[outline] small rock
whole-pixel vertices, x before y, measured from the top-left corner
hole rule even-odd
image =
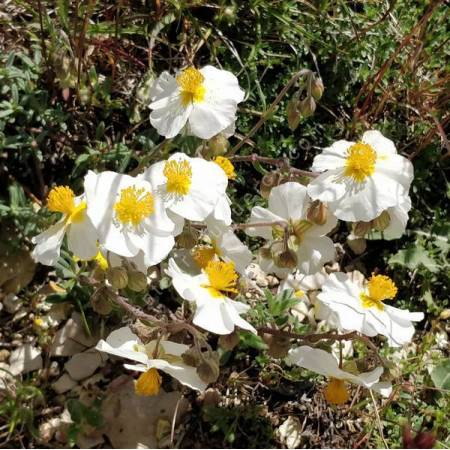
[[[78,381],[88,377],[94,373],[96,369],[102,365],[107,358],[107,355],[98,351],[94,349],[89,349],[87,351],[73,355],[69,361],[65,364],[65,368],[71,377],[73,379]]]
[[[68,374],[63,374],[57,381],[52,384],[52,388],[57,394],[61,394],[66,392],[70,390],[77,385],[77,382],[71,378]]]
[[[9,384],[14,382],[14,378],[13,377],[10,373],[10,367],[8,364],[0,362],[0,375],[1,373],[0,380],[0,390],[6,389],[7,388]]]
[[[31,372],[32,371],[41,369],[43,365],[43,360],[41,355],[42,351],[38,348],[34,347],[30,344],[26,344],[16,349],[11,353],[10,360],[10,370],[13,375],[17,375],[23,373]]]
[[[268,280],[269,287],[275,287],[279,285],[280,283],[280,282],[277,277],[271,276],[273,275],[268,275],[267,278],[267,282]]]
[[[277,433],[280,440],[288,449],[294,449],[300,446],[301,441],[302,427],[300,421],[297,417],[289,416],[278,429]]]

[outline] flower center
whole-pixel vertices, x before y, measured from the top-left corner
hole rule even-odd
[[[225,173],[228,179],[230,179],[235,180],[236,176],[235,170],[233,165],[229,159],[221,156],[217,156],[213,161],[215,163],[220,166]]]
[[[168,193],[174,193],[183,196],[189,193],[192,181],[192,169],[190,164],[187,160],[183,160],[179,161],[171,160],[173,161],[167,161],[164,168],[163,173],[167,180],[167,186],[166,188]]]
[[[74,223],[78,223],[83,221],[85,217],[85,212],[87,205],[84,201],[75,206],[75,196],[73,191],[67,186],[57,186],[51,190],[48,196],[48,201],[47,206],[50,211],[55,212],[59,212],[65,215],[67,224]]]
[[[93,259],[101,270],[105,271],[108,269],[109,265],[107,260],[101,252],[102,251],[98,251],[96,255]]]
[[[209,292],[213,297],[220,298],[224,297],[224,293],[237,293],[236,285],[238,276],[234,269],[234,265],[232,262],[228,263],[220,261],[210,261],[204,270],[208,276],[209,284],[202,285],[202,287],[207,288]]]
[[[363,307],[368,308],[375,307],[380,311],[384,310],[383,300],[392,299],[396,296],[398,290],[395,284],[389,277],[382,275],[372,275],[367,285],[367,293],[361,293],[360,298],[362,302]]]
[[[205,269],[210,261],[211,261],[215,258],[216,254],[215,248],[210,246],[204,245],[199,245],[194,249],[192,253],[192,257],[197,265],[201,268]]]
[[[299,289],[294,292],[294,297],[298,298],[302,298],[305,294],[305,292],[303,290]]]
[[[337,379],[335,378],[331,378],[324,391],[324,396],[327,402],[335,404],[342,404],[346,403],[349,399],[349,394],[346,387],[344,380]]]
[[[375,164],[377,157],[376,153],[369,144],[358,142],[350,147],[347,151],[347,157],[345,165],[344,175],[351,178],[360,183],[373,174],[375,169]]]
[[[151,368],[145,372],[140,375],[135,384],[135,393],[140,396],[156,396],[159,392],[162,379],[158,372],[155,368]]]
[[[203,86],[204,78],[202,74],[198,70],[193,67],[189,67],[181,72],[176,78],[176,80],[180,88],[180,93],[182,105],[185,107],[192,103],[199,103],[203,101],[205,96],[205,87]]]
[[[154,202],[152,194],[143,188],[137,188],[134,186],[130,186],[130,187],[122,189],[120,193],[120,199],[114,206],[114,210],[118,221],[125,225],[131,225],[136,227],[147,217],[153,213],[154,209]]]

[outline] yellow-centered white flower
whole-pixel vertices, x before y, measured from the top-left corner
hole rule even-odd
[[[337,224],[337,220],[328,210],[321,226],[307,220],[307,212],[310,205],[310,200],[307,195],[307,189],[302,185],[295,182],[289,182],[271,189],[268,201],[268,209],[257,206],[252,209],[249,223],[277,223],[271,226],[259,226],[246,228],[246,233],[250,236],[258,236],[267,240],[272,247],[275,245],[282,249],[286,229],[282,224],[286,224],[288,231],[291,236],[290,242],[296,255],[298,270],[305,274],[313,274],[320,270],[326,262],[331,261],[335,255],[334,245],[331,239],[326,236]],[[273,264],[260,264],[264,271],[274,271]],[[293,270],[282,269],[281,273],[285,276]]]
[[[410,342],[415,330],[412,322],[421,321],[424,317],[423,312],[411,312],[399,309],[384,303],[386,301],[391,300],[397,295],[397,288],[395,284],[389,277],[382,275],[374,275],[362,286],[350,280],[345,273],[332,273],[322,287],[322,291],[318,296],[319,309],[324,304],[331,312],[330,320],[344,330],[360,332],[368,336],[382,335],[387,337],[388,344],[393,347],[398,347]]]
[[[174,224],[167,215],[162,200],[154,186],[149,182],[139,178],[108,171],[99,174],[89,171],[85,178],[85,190],[88,204],[87,213],[97,230],[100,244],[103,248],[118,255],[126,257],[134,257],[141,251],[143,252],[145,265],[150,266],[161,262],[174,246]]]
[[[349,394],[346,387],[346,383],[351,383],[371,389],[386,397],[390,395],[392,388],[391,383],[378,381],[383,373],[383,367],[378,367],[371,371],[358,374],[354,374],[341,369],[336,358],[331,354],[321,349],[303,346],[289,350],[287,359],[290,363],[327,377],[329,381],[324,391],[324,396],[329,403],[340,404],[346,403],[349,399]]]
[[[172,139],[185,128],[188,133],[203,139],[209,139],[223,131],[227,132],[233,128],[238,104],[244,99],[244,92],[240,89],[237,78],[230,72],[210,66],[206,66],[199,70],[193,67],[189,67],[181,71],[174,77],[167,72],[163,72],[155,82],[150,93],[152,101],[149,106],[152,111],[150,115],[151,124],[156,128],[159,134]]]
[[[77,257],[81,259],[89,259],[95,256],[97,252],[97,232],[86,213],[87,204],[84,196],[75,197],[74,192],[67,186],[57,186],[49,192],[47,206],[50,211],[62,213],[62,218],[55,224],[42,233],[34,237],[31,241],[36,245],[32,253],[34,260],[45,265],[54,265],[57,261],[60,255],[60,249],[64,237],[67,233],[67,242],[69,250]]]
[[[172,278],[173,286],[182,298],[195,304],[196,308],[194,314],[193,323],[202,328],[215,334],[224,335],[232,333],[236,326],[249,331],[257,333],[253,326],[239,316],[249,310],[250,306],[240,302],[232,300],[229,296],[238,293],[237,287],[238,275],[234,269],[234,264],[214,260],[209,262],[199,275],[191,275],[181,270],[172,258],[170,259],[167,274]]]
[[[97,343],[96,350],[137,362],[139,364],[124,364],[124,368],[135,371],[142,372],[142,374],[137,380],[135,384],[135,391],[137,395],[147,396],[158,395],[162,379],[157,370],[159,370],[168,374],[176,379],[182,384],[201,392],[206,389],[207,384],[200,379],[195,368],[184,364],[181,355],[190,348],[186,345],[164,340],[158,341],[152,341],[144,345],[139,338],[131,331],[129,327],[123,327],[114,331],[108,336],[106,340],[101,340]]]
[[[413,177],[413,166],[408,159],[398,154],[393,142],[385,137],[378,130],[366,131],[359,142],[351,142],[344,140],[337,141],[330,147],[324,149],[322,153],[314,158],[312,169],[319,172],[324,172],[308,184],[308,193],[312,198],[326,202],[331,210],[339,219],[352,222],[361,221],[371,221],[380,215],[386,209],[397,206],[408,193]]]
[[[216,163],[199,158],[192,158],[182,153],[176,153],[167,160],[155,163],[146,170],[142,176],[144,180],[149,181],[156,190],[163,200],[165,207],[170,211],[185,219],[196,221],[202,221],[214,211],[220,199],[224,197],[228,181],[226,174]]]

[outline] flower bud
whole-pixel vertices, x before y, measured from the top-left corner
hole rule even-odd
[[[296,98],[292,98],[294,99],[290,100],[287,106],[287,115],[288,125],[291,130],[294,131],[298,126],[302,117],[299,109],[300,105],[300,103]]]
[[[107,279],[113,288],[118,289],[122,289],[126,287],[128,283],[128,275],[126,269],[122,267],[112,267],[114,268],[110,268],[107,272]]]
[[[209,359],[204,359],[197,368],[197,373],[201,380],[208,384],[216,381],[220,375],[220,371],[218,361],[214,357]]]
[[[208,148],[209,150],[208,155],[211,157],[224,155],[228,152],[230,145],[228,140],[221,132],[219,134],[211,138],[208,142]]]
[[[355,236],[360,237],[364,237],[371,229],[371,222],[365,222],[359,221],[361,222],[357,222],[352,225],[353,233]]]
[[[192,347],[187,350],[181,355],[183,362],[187,365],[193,367],[198,367],[201,361],[201,356],[199,352],[195,347]]]
[[[326,205],[319,200],[314,200],[310,205],[307,211],[307,220],[317,225],[325,225],[327,218],[327,213],[328,209]]]
[[[188,227],[179,235],[175,238],[177,243],[179,247],[184,248],[189,250],[193,248],[197,243],[198,239],[198,234],[197,230]]]
[[[320,100],[323,94],[324,90],[324,85],[322,79],[319,77],[314,77],[311,84],[311,93],[313,97],[317,100]]]
[[[297,267],[297,263],[298,259],[296,254],[293,250],[287,249],[275,255],[274,256],[274,262],[278,267],[282,268],[293,269]]]
[[[147,278],[145,274],[139,271],[135,270],[128,272],[128,285],[127,283],[128,288],[132,290],[132,291],[139,292],[144,291],[147,287]]]
[[[314,113],[316,109],[316,103],[312,97],[306,97],[306,98],[299,102],[299,110],[302,116],[302,117],[306,118],[314,114]]]
[[[272,259],[272,253],[269,247],[265,246],[264,246],[259,249],[259,254],[261,258],[266,259]]]
[[[107,286],[102,286],[95,291],[90,298],[90,302],[92,307],[94,311],[101,315],[108,315],[112,310],[112,306],[110,296],[114,294]]]
[[[264,342],[268,345],[268,353],[271,357],[276,358],[284,358],[287,354],[289,350],[290,346],[290,341],[289,337],[266,334],[264,334],[263,338]]]
[[[389,214],[386,210],[381,213],[381,215],[376,218],[372,221],[373,227],[375,229],[378,231],[383,231],[389,226],[391,219]]]
[[[240,339],[239,335],[240,334],[235,331],[228,335],[221,335],[219,338],[218,342],[219,344],[224,350],[229,351],[233,350],[239,343]]]
[[[269,197],[272,188],[276,186],[280,183],[281,176],[279,173],[273,172],[268,174],[264,175],[260,183],[260,193],[263,198],[267,200]]]

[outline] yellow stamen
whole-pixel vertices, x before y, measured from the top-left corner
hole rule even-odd
[[[302,298],[305,294],[305,292],[303,290],[299,289],[294,292],[294,296],[298,298]]]
[[[139,225],[143,220],[154,212],[154,202],[152,194],[143,188],[137,188],[134,186],[130,186],[130,187],[122,189],[120,193],[120,199],[114,206],[114,212],[115,210],[117,220],[124,225],[131,225],[135,227]]]
[[[65,215],[67,223],[78,223],[83,221],[85,217],[85,212],[87,205],[84,201],[75,206],[75,193],[67,186],[57,186],[51,190],[48,196],[48,201],[47,205],[49,210],[55,212],[59,212]]]
[[[104,256],[101,252],[102,251],[98,251],[95,257],[93,258],[96,262],[98,266],[101,270],[106,271],[108,268],[109,267],[107,259]]]
[[[201,103],[204,99],[206,90],[203,84],[204,78],[202,74],[198,70],[193,67],[189,67],[181,72],[176,78],[176,80],[180,88],[181,103],[185,107],[192,103]]]
[[[396,295],[398,290],[395,284],[389,277],[382,275],[372,275],[367,285],[367,293],[361,293],[360,298],[362,302],[363,307],[368,308],[375,307],[379,310],[384,310],[383,300],[393,299]]]
[[[201,268],[205,269],[210,261],[211,261],[215,258],[216,254],[214,247],[204,245],[200,245],[195,247],[192,253],[192,257],[197,265]]]
[[[147,371],[141,374],[135,383],[135,393],[140,396],[156,396],[159,392],[162,379],[158,372],[155,368],[152,368]]]
[[[208,276],[209,284],[202,285],[202,287],[207,288],[210,293],[213,297],[222,298],[226,292],[236,294],[237,292],[236,285],[238,276],[234,269],[234,265],[232,262],[228,263],[219,261],[210,261],[204,270]]]
[[[350,147],[347,151],[347,157],[345,165],[344,175],[352,178],[357,182],[361,183],[368,177],[374,173],[377,156],[375,151],[369,144],[358,142]]]
[[[230,179],[234,180],[236,177],[235,169],[233,165],[229,159],[221,156],[217,156],[213,161],[215,163],[220,166],[225,173],[228,179]]]
[[[174,193],[183,196],[189,193],[192,181],[192,170],[191,165],[188,160],[184,160],[178,161],[172,160],[166,162],[163,172],[164,175],[167,179],[167,186],[166,188],[168,193]]]
[[[342,404],[346,403],[349,399],[349,394],[347,390],[346,385],[344,380],[337,379],[335,378],[331,378],[324,391],[324,396],[327,402],[335,404]]]

